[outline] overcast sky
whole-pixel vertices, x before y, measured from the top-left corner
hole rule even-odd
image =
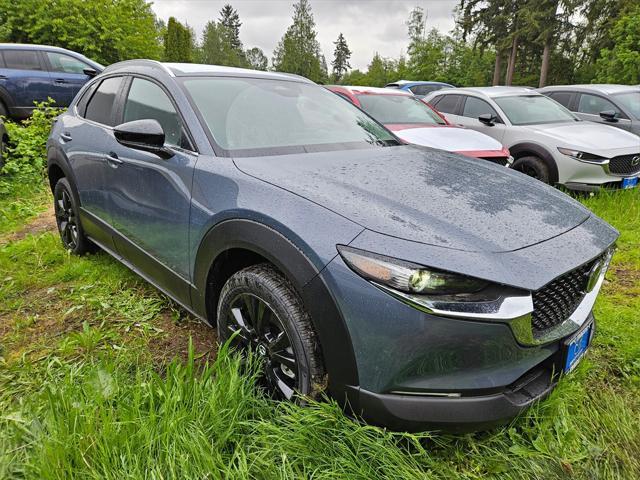
[[[409,13],[416,5],[420,5],[428,14],[427,29],[434,27],[445,33],[453,28],[453,10],[459,0],[311,0],[319,40],[329,66],[333,56],[334,42],[341,31],[344,35],[352,52],[351,63],[352,68],[366,69],[374,53],[378,52],[384,57],[396,57],[405,52],[408,41],[406,23]],[[238,11],[242,24],[240,35],[246,49],[255,46],[262,48],[270,61],[274,49],[291,22],[293,0],[153,0],[153,9],[160,18],[166,21],[171,15],[193,27],[199,38],[206,21],[218,18],[220,10],[225,3],[229,3]]]

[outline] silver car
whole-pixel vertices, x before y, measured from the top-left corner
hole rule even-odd
[[[640,136],[640,86],[633,86],[609,84],[550,86],[538,90],[564,106],[582,119],[614,126],[631,132]]]
[[[551,185],[559,184],[573,190],[594,191],[603,187],[612,188],[633,188],[637,186],[640,173],[640,138],[633,134],[610,126],[582,120],[557,102],[533,90],[520,87],[483,87],[440,90],[429,95],[425,100],[446,116],[451,123],[473,129],[491,136],[507,147],[515,159],[511,167]]]

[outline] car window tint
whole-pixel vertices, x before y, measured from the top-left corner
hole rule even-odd
[[[457,114],[457,105],[460,95],[443,95],[438,102],[436,107],[440,112],[452,114]]]
[[[412,96],[406,95],[384,94],[361,94],[357,96],[363,110],[380,122],[384,124],[420,124],[443,125],[446,123],[435,112],[422,101]]]
[[[75,58],[68,55],[56,52],[45,52],[50,63],[52,71],[58,72],[79,74],[83,74],[83,70],[90,67],[89,65]]]
[[[549,94],[548,95],[548,96],[562,105],[566,108],[569,108],[571,99],[573,94],[573,92],[553,92]]]
[[[88,103],[86,111],[85,118],[102,124],[112,126],[114,126],[112,112],[116,97],[122,81],[122,77],[113,77],[107,79],[102,82]]]
[[[31,70],[42,70],[37,51],[29,50],[4,50],[3,55],[6,67],[10,69]]]
[[[628,110],[635,118],[640,119],[640,90],[637,91],[625,92],[614,95],[616,101]]]
[[[494,108],[489,105],[486,101],[473,97],[468,96],[466,99],[462,115],[466,117],[473,118],[477,118],[481,115],[486,114],[490,114],[496,117],[498,117],[497,113]]]
[[[124,107],[124,117],[123,121],[127,122],[144,119],[154,119],[158,121],[164,130],[166,143],[175,146],[183,146],[182,126],[179,116],[167,94],[156,84],[150,81],[138,78],[134,78]]]
[[[600,96],[582,93],[580,96],[578,107],[578,112],[582,113],[598,115],[600,112],[612,110],[619,114],[622,112],[610,101]]]
[[[78,102],[76,107],[79,115],[83,117],[85,116],[87,104],[92,95],[99,83],[100,82],[95,82],[88,87],[86,91],[82,95],[82,96]]]

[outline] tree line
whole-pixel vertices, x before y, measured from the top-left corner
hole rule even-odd
[[[407,20],[407,53],[392,59],[375,53],[366,70],[351,69],[350,60],[352,53],[342,32],[333,43],[333,57],[327,62],[317,37],[316,25],[309,0],[297,0],[293,7],[291,23],[282,36],[270,60],[259,47],[245,48],[240,38],[241,20],[237,11],[230,3],[224,6],[217,17],[206,24],[198,41],[194,29],[172,17],[166,23],[155,16],[147,0],[6,0],[0,0],[0,41],[57,45],[77,51],[105,64],[131,58],[148,58],[176,62],[196,62],[295,73],[322,83],[360,84],[378,86],[400,79],[444,81],[458,86],[496,84],[535,86],[549,84],[604,82],[640,84],[640,5],[637,0],[460,0],[455,12],[455,28],[447,34],[428,28],[428,12],[419,7],[413,8]]]

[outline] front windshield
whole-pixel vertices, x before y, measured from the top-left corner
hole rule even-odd
[[[636,91],[614,94],[613,97],[630,112],[635,118],[640,119],[640,90]]]
[[[397,139],[387,130],[354,106],[318,85],[294,81],[232,77],[192,77],[184,80],[183,84],[203,118],[217,145],[235,156],[252,156],[379,146],[398,145]]]
[[[422,124],[443,125],[446,123],[435,112],[421,101],[412,96],[384,94],[359,94],[357,97],[363,110],[380,122],[384,124]]]
[[[558,103],[543,95],[523,95],[519,96],[512,96],[498,97],[494,99],[503,111],[513,125],[526,125],[552,123],[576,121],[579,120],[575,116],[564,107]]]

